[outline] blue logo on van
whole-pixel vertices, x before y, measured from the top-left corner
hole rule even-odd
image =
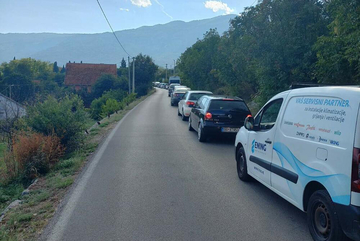
[[[266,152],[266,145],[265,143],[261,143],[254,140],[252,142],[252,153],[256,152],[255,151],[255,149]]]

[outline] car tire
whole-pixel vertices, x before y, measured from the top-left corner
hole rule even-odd
[[[206,136],[202,127],[201,123],[199,123],[198,128],[198,141],[201,142],[206,142]]]
[[[341,228],[336,210],[331,198],[326,190],[318,190],[313,193],[310,198],[308,203],[307,212],[307,221],[310,233],[315,241],[325,241],[345,240],[347,239]]]
[[[186,117],[184,114],[184,110],[182,108],[182,112],[181,117],[182,121],[186,121],[187,118]]]
[[[182,116],[181,115],[179,111],[179,108],[178,110],[178,116]]]
[[[236,159],[237,167],[237,171],[239,179],[246,182],[250,180],[250,177],[247,171],[247,169],[246,156],[243,148],[241,146],[237,152]]]
[[[189,116],[188,123],[188,130],[190,131],[194,131],[194,130],[191,125],[191,119]]]

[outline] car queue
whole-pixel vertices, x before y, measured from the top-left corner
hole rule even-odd
[[[188,131],[197,131],[197,138],[199,142],[206,142],[208,138],[222,136],[235,136],[235,156],[237,173],[240,180],[247,181],[255,179],[301,210],[307,213],[307,221],[309,230],[314,240],[344,240],[348,238],[360,241],[360,87],[317,87],[296,89],[283,92],[275,96],[266,103],[254,117],[242,98],[214,94],[208,91],[194,90],[179,84],[170,84],[169,92],[171,106],[177,105],[177,113],[183,121],[188,120]]]

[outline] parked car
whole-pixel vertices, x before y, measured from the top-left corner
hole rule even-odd
[[[198,99],[204,95],[212,95],[213,93],[209,91],[188,91],[179,102],[178,105],[178,115],[181,116],[183,121],[187,120],[188,116],[189,117],[191,110],[195,105]]]
[[[175,86],[180,86],[180,84],[176,83],[172,84],[170,84],[168,90],[168,97],[170,97],[173,90]]]
[[[308,227],[314,240],[345,240],[344,234],[353,240],[360,240],[360,114],[359,110],[360,100],[360,89],[356,87],[317,87],[292,90],[280,93],[269,100],[254,117],[247,117],[243,128],[238,132],[235,143],[236,151],[237,172],[240,179],[246,181],[251,176],[307,214]]]
[[[228,135],[235,136],[236,134],[243,125],[246,117],[251,114],[246,104],[242,99],[237,97],[215,96],[205,96],[200,97],[200,98],[191,110],[189,118],[189,131],[196,130],[198,133],[198,140],[201,142],[205,142],[209,136],[220,135]]]
[[[174,89],[174,91],[171,95],[171,97],[170,102],[171,106],[175,106],[179,104],[177,103],[182,99],[186,92],[190,90],[189,88],[176,88],[178,89]]]

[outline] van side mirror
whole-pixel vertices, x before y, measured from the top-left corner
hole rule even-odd
[[[244,123],[244,127],[248,130],[254,130],[254,117],[253,117],[250,115],[248,115],[245,119]]]

